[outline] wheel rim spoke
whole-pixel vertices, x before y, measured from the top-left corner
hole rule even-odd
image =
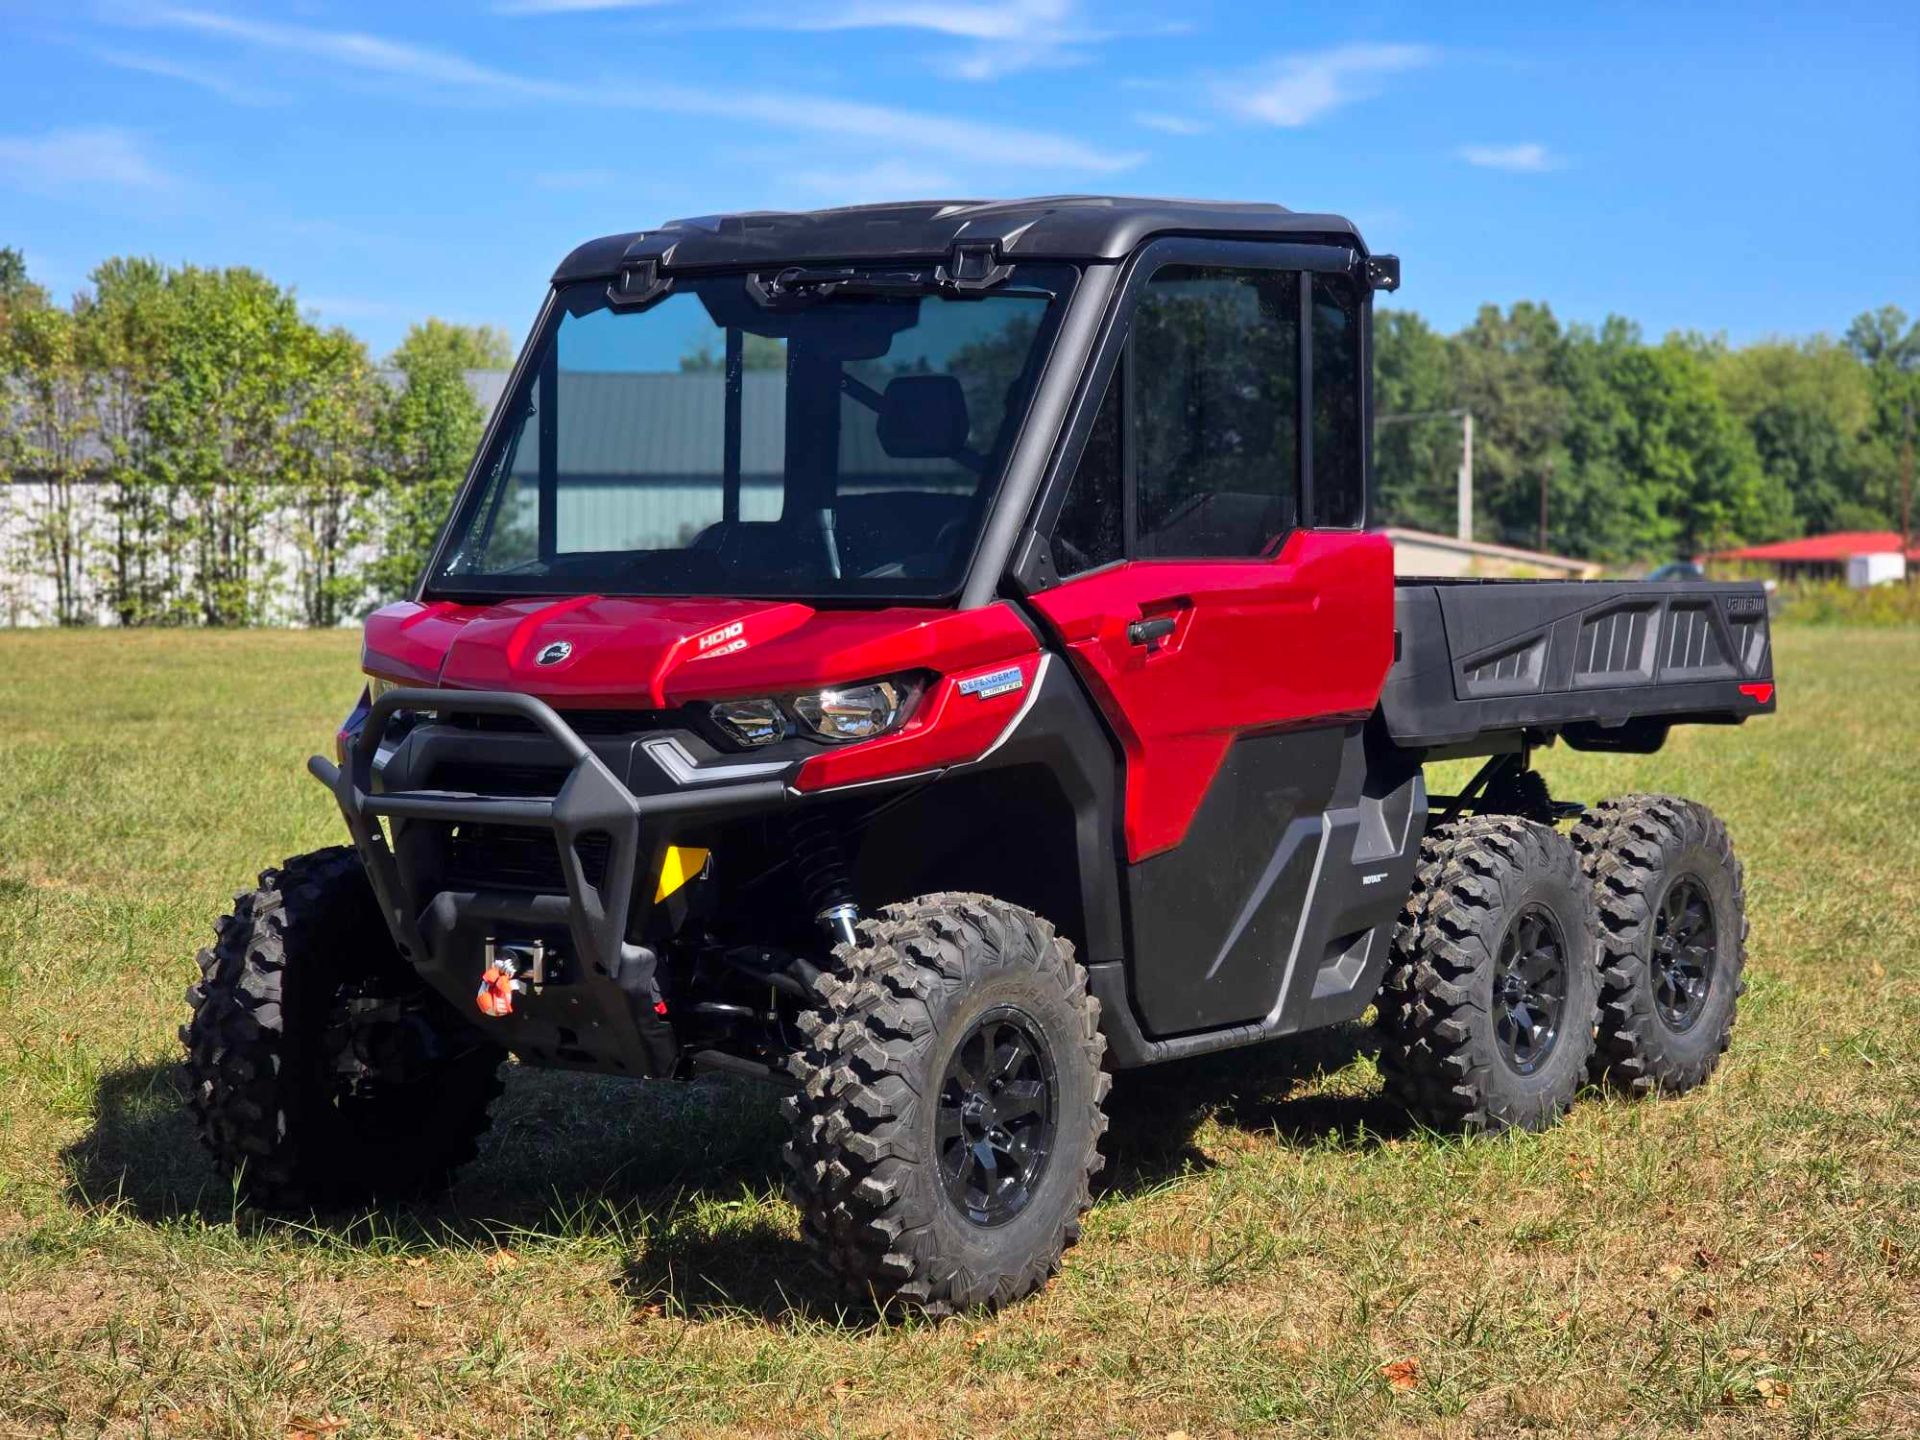
[[[1530,1074],[1545,1062],[1557,1043],[1560,1012],[1565,1001],[1568,979],[1565,944],[1556,918],[1543,906],[1530,905],[1511,920],[1498,948],[1492,997],[1495,1042],[1504,1062],[1517,1073]]]
[[[1670,886],[1656,913],[1649,979],[1655,1013],[1666,1028],[1679,1034],[1691,1029],[1704,1011],[1712,989],[1717,959],[1717,926],[1711,899],[1704,885],[1693,876],[1682,876]]]
[[[1004,1223],[1029,1205],[1053,1144],[1057,1085],[1051,1057],[1035,1021],[1012,1006],[999,1006],[979,1017],[955,1046],[940,1085],[934,1140],[948,1196],[972,1224],[988,1226]]]

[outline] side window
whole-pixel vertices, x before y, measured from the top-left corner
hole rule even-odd
[[[1313,419],[1312,474],[1313,525],[1329,528],[1353,528],[1362,524],[1363,496],[1360,420],[1360,315],[1357,291],[1349,276],[1326,273],[1314,275],[1312,285],[1312,399]]]
[[[1052,547],[1055,569],[1064,578],[1119,560],[1124,555],[1124,522],[1120,436],[1119,400],[1122,387],[1118,373],[1110,380],[1053,529]]]
[[[1299,278],[1297,273],[1170,265],[1158,271],[1144,288],[1132,322],[1132,393],[1128,432],[1137,492],[1137,554],[1142,557],[1237,557],[1269,553],[1298,522],[1298,458]]]

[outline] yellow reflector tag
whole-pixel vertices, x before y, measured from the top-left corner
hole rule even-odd
[[[707,848],[668,846],[663,861],[654,898],[655,903],[659,903],[700,875],[706,867],[709,856]]]

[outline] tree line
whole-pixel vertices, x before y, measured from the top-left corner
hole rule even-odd
[[[486,421],[465,372],[509,364],[508,340],[497,330],[424,320],[378,365],[356,337],[303,316],[294,293],[249,268],[211,269],[122,257],[104,262],[64,308],[32,281],[18,251],[0,248],[0,503],[12,512],[0,570],[37,577],[47,598],[40,620],[78,625],[102,616],[123,625],[339,624],[412,587]],[[1471,325],[1449,336],[1403,308],[1378,313],[1375,350],[1377,430],[1374,521],[1452,534],[1462,409],[1474,415],[1476,535],[1628,566],[1807,533],[1901,527],[1920,384],[1920,325],[1892,306],[1856,318],[1842,338],[1770,339],[1739,347],[1692,334],[1650,343],[1630,321],[1564,326],[1543,303],[1483,307]]]
[[[1905,526],[1915,413],[1920,411],[1920,326],[1893,305],[1856,317],[1842,338],[1769,339],[1738,347],[1716,338],[1681,333],[1651,344],[1630,321],[1613,317],[1598,327],[1561,324],[1545,304],[1523,302],[1504,310],[1489,304],[1461,332],[1444,336],[1411,310],[1382,310],[1376,313],[1375,394],[1378,415],[1430,417],[1377,428],[1375,514],[1385,522],[1453,534],[1462,427],[1450,410],[1473,414],[1476,537],[1623,564],[1681,558],[1740,545],[1843,530],[1889,530]]]
[[[0,250],[0,483],[0,504],[10,505],[12,550],[0,567],[42,579],[47,622],[72,625],[105,616],[122,625],[337,624],[413,585],[486,420],[465,372],[510,364],[508,340],[498,330],[428,321],[415,325],[383,366],[376,366],[363,343],[342,328],[323,328],[302,314],[294,294],[249,268],[211,269],[120,257],[101,264],[67,307],[58,306],[32,281],[17,250]]]

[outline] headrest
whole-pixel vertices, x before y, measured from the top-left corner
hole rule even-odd
[[[898,459],[948,458],[959,455],[965,448],[970,426],[964,391],[958,379],[950,375],[909,375],[892,378],[886,386],[877,418],[877,438],[886,455]]]

